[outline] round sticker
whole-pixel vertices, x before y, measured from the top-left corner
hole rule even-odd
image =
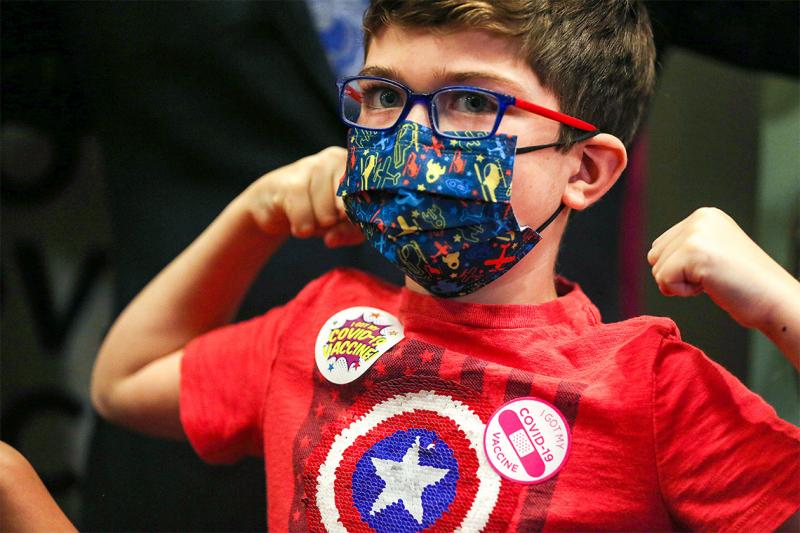
[[[523,397],[511,401],[503,405],[493,414],[488,423],[484,435],[484,450],[491,466],[503,477],[511,481],[526,484],[540,483],[554,476],[565,464],[569,451],[571,437],[568,424],[562,414],[552,405],[542,400],[532,397]]]
[[[338,312],[327,320],[319,332],[315,346],[315,359],[318,369],[327,380],[337,384],[344,384],[352,382],[365,373],[379,357],[404,338],[404,330],[398,319],[385,311],[371,307],[360,306],[348,308]]]

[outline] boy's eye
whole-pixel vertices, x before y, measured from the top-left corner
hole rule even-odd
[[[403,97],[400,92],[393,88],[385,86],[375,86],[364,89],[364,103],[369,107],[378,109],[382,108],[403,107]]]
[[[383,89],[380,93],[379,99],[381,106],[386,107],[395,107],[401,105],[401,98],[399,94],[395,91],[391,89]]]
[[[449,95],[452,102],[452,108],[456,111],[473,114],[482,113],[496,113],[497,109],[497,102],[492,98],[479,92],[462,92],[464,91]]]

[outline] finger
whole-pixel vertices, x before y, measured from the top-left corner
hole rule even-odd
[[[680,250],[662,259],[654,268],[654,278],[661,293],[667,296],[691,296],[697,294],[703,290],[702,284],[692,280],[687,270],[687,265],[681,256]]]
[[[673,273],[676,267],[684,268],[691,265],[697,261],[696,246],[698,239],[693,236],[693,228],[688,217],[672,227],[654,241],[652,250],[648,253],[648,261],[653,267],[653,273],[655,277],[667,262],[679,263],[672,268]],[[696,281],[694,278],[688,281]]]
[[[255,221],[262,230],[269,233],[287,234],[290,230],[289,222],[284,211],[282,197],[272,191],[266,190],[257,190],[254,197],[253,207],[252,211]]]
[[[662,285],[658,285],[663,295],[670,296],[674,296],[687,297],[694,296],[703,291],[699,285],[682,282],[676,282]]]
[[[671,242],[675,240],[677,236],[681,234],[686,224],[686,219],[684,219],[667,230],[654,240],[648,253],[647,256],[648,263],[652,265],[656,263],[658,259],[663,253],[665,247]]]
[[[320,228],[327,228],[333,225],[337,222],[339,216],[335,200],[335,193],[330,175],[332,171],[329,164],[321,164],[314,169],[310,180],[308,193],[311,201],[312,207],[317,224]]]
[[[297,178],[293,183],[289,185],[283,199],[283,208],[289,222],[291,233],[296,237],[307,237],[312,236],[316,228],[316,223],[310,197],[308,194],[308,188],[306,180],[302,178]]]
[[[668,296],[691,296],[703,290],[702,277],[698,275],[697,260],[693,251],[685,242],[681,236],[668,244],[656,263],[653,267],[653,276],[661,292]]]
[[[658,275],[669,261],[676,262],[680,260],[680,256],[673,257],[682,247],[685,239],[683,235],[678,232],[674,232],[669,238],[661,240],[656,248],[651,249],[652,255],[648,253],[648,259],[653,261],[651,264],[654,277]],[[676,229],[674,227],[670,229]]]
[[[359,244],[364,241],[364,237],[359,228],[348,221],[342,221],[327,231],[324,236],[324,242],[327,247],[332,248]]]

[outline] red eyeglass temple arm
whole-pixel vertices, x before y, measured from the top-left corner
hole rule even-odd
[[[542,107],[530,102],[515,97],[514,105],[522,109],[559,122],[578,129],[586,131],[596,131],[598,128],[589,123],[562,113]]]
[[[349,96],[355,100],[356,102],[361,103],[362,98],[361,93],[360,93],[348,85],[347,84],[344,88],[344,92]]]

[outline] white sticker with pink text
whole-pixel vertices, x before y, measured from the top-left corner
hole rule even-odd
[[[320,373],[328,380],[336,384],[346,384],[354,381],[364,374],[380,357],[404,338],[403,326],[395,316],[378,308],[359,306],[341,310],[327,320],[319,331],[315,346],[315,360]]]
[[[512,481],[525,484],[534,484],[543,482],[551,478],[564,466],[569,453],[571,437],[569,427],[563,415],[552,405],[540,399],[532,397],[523,397],[510,401],[499,408],[491,417],[486,427],[484,438],[485,453],[491,465],[501,476]]]

